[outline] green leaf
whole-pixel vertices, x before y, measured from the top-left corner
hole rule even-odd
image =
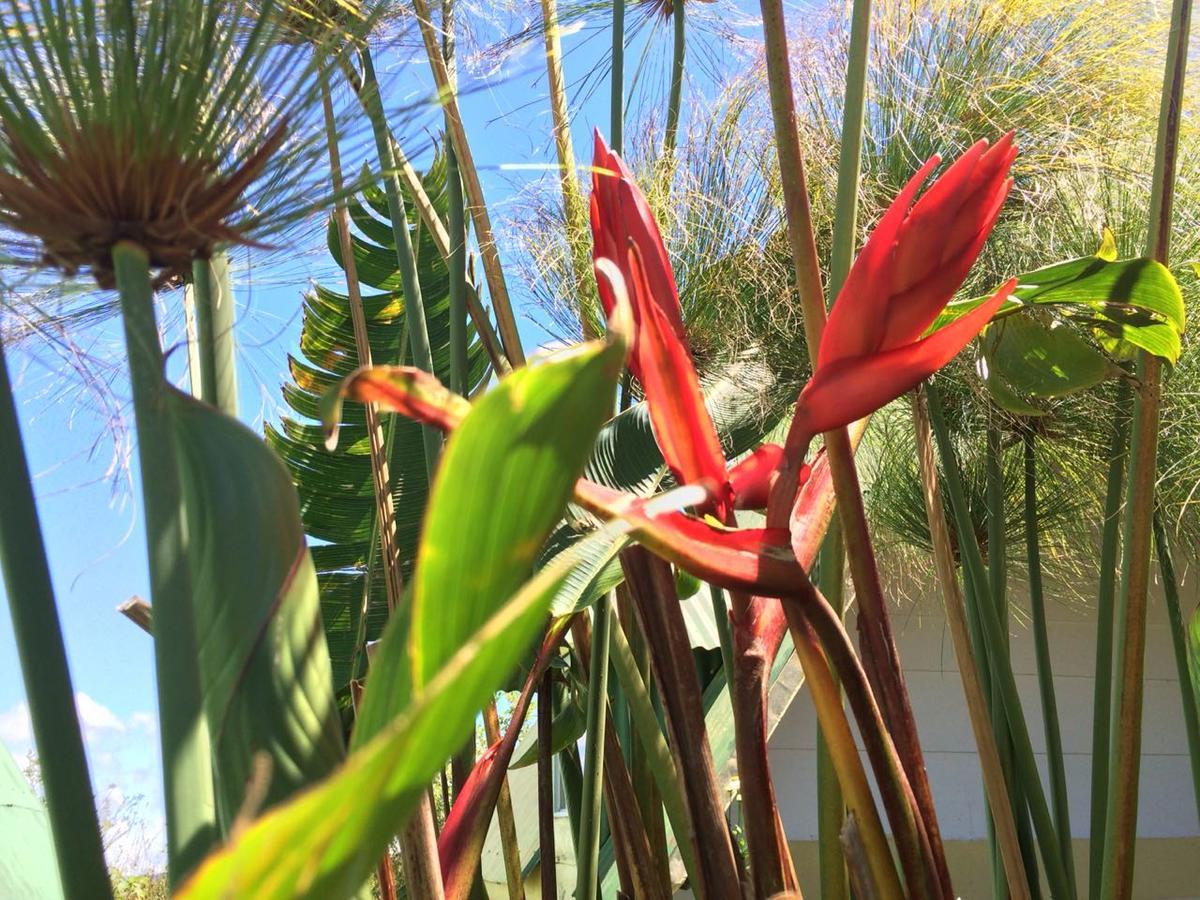
[[[1180,336],[1185,326],[1185,311],[1181,292],[1173,276],[1167,268],[1154,260],[1143,258],[1116,261],[1090,256],[1060,263],[1019,276],[1016,290],[997,315],[998,320],[1026,305],[1053,306],[1066,317],[1174,363],[1181,349]],[[933,325],[934,330],[967,313],[987,298],[979,297],[951,303]]]
[[[26,898],[30,900],[62,900],[64,893],[45,803],[34,794],[16,762],[4,746],[0,743],[0,849],[0,896]]]
[[[1064,396],[1090,387],[1117,373],[1117,368],[1074,330],[1061,323],[1046,325],[1026,313],[1007,317],[989,326],[983,338],[983,346],[988,372],[987,384],[994,389],[998,382],[1018,397],[1050,398]]]
[[[477,629],[498,600],[507,597],[531,575],[538,552],[563,512],[575,481],[591,453],[597,433],[610,411],[611,392],[624,360],[619,342],[600,352],[591,344],[565,351],[549,363],[515,372],[484,396],[448,441],[441,466],[446,474],[435,482],[414,578],[412,633],[414,683],[419,686],[435,674],[468,636]]]
[[[364,698],[364,720],[390,722],[359,746],[336,775],[253,824],[231,845],[208,859],[181,894],[188,898],[337,898],[358,890],[436,772],[472,729],[476,714],[520,658],[545,621],[551,600],[577,559],[569,553],[513,593],[530,572],[534,555],[560,514],[611,403],[624,355],[623,346],[591,343],[514,373],[481,399],[448,441],[436,482],[420,552],[411,623],[397,617],[389,625]],[[407,690],[398,690],[384,672],[401,672],[411,666]],[[603,529],[594,539],[610,541],[617,529]]]
[[[1193,696],[1200,704],[1200,605],[1193,612],[1190,618],[1187,629],[1188,633],[1188,666],[1193,688]]]
[[[345,754],[321,618],[316,576],[302,529],[296,492],[286,468],[254,432],[235,420],[177,391],[169,395],[169,418],[175,434],[184,499],[204,706],[212,743],[221,824],[227,829],[239,811],[259,753],[268,753],[271,765],[262,802],[271,806],[334,770]]]

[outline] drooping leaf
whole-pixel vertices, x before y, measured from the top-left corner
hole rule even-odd
[[[1019,414],[1024,410],[1013,406],[1037,410],[1031,399],[1060,397],[1086,389],[1118,373],[1119,369],[1075,330],[1062,323],[1044,324],[1027,312],[1002,319],[990,326],[982,339],[987,374],[985,381],[998,403]]]
[[[262,802],[267,808],[331,772],[345,756],[342,733],[330,675],[330,663],[322,624],[316,573],[305,542],[295,488],[285,467],[259,437],[239,422],[182,393],[169,394],[169,420],[175,433],[183,491],[204,704],[212,744],[220,822],[227,829],[239,810],[255,769],[255,755],[266,752],[271,762]]]
[[[446,445],[422,541],[410,620],[395,617],[378,653],[397,656],[395,660],[376,658],[363,701],[363,720],[384,723],[374,736],[362,740],[340,771],[321,784],[251,825],[234,843],[206,861],[182,893],[189,898],[252,896],[257,898],[342,897],[357,891],[431,779],[470,731],[478,711],[519,660],[545,620],[551,599],[575,561],[568,555],[517,589],[531,573],[534,556],[561,512],[612,401],[612,392],[625,355],[623,345],[583,345],[540,365],[517,371],[479,401]],[[395,679],[377,677],[408,670],[407,689],[397,690]],[[465,567],[463,554],[471,554],[473,564]]]

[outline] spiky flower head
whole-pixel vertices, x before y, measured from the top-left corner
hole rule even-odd
[[[118,241],[132,241],[145,249],[161,283],[190,269],[192,259],[206,257],[223,244],[263,245],[329,196],[316,161],[323,145],[313,110],[319,102],[320,63],[339,50],[333,41],[319,54],[282,42],[278,0],[249,4],[241,0],[173,0],[169,3],[92,0],[64,3],[49,0],[10,0],[0,17],[0,224],[12,232],[9,252],[20,262],[67,273],[90,272],[101,287],[112,286],[111,250]]]

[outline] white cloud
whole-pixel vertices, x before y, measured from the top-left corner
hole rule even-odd
[[[126,731],[126,725],[112,710],[96,701],[84,692],[76,692],[75,697],[77,711],[81,723],[86,731],[90,732],[108,730],[122,732]]]
[[[15,751],[18,747],[30,744],[32,740],[32,726],[28,704],[22,701],[6,711],[0,712],[0,740]]]

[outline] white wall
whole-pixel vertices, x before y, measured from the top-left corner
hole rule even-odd
[[[940,594],[928,590],[926,600],[892,608],[892,619],[945,840],[979,840],[986,837],[986,814],[975,747],[950,637],[939,606]],[[1142,838],[1190,837],[1200,834],[1193,792],[1174,660],[1162,600],[1155,595],[1149,608],[1146,659],[1143,744],[1138,831]],[[1089,830],[1092,708],[1096,619],[1091,609],[1049,600],[1047,612],[1052,658],[1066,764],[1072,830],[1075,837],[1086,837]],[[808,841],[816,839],[815,726],[810,696],[803,689],[771,738],[770,753],[785,828],[791,841]],[[1045,775],[1045,747],[1032,636],[1023,610],[1018,610],[1010,627],[1013,663],[1036,754]],[[1195,591],[1184,591],[1185,613],[1196,606]],[[853,634],[853,614],[847,625]],[[1196,879],[1200,891],[1200,862]]]

